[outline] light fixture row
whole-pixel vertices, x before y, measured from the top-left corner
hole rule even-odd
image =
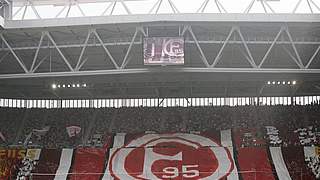
[[[70,84],[59,84],[53,83],[51,86],[52,89],[63,88],[86,88],[87,86],[87,84],[85,83],[81,83],[83,84],[78,83],[74,84],[76,83]]]
[[[297,83],[298,82],[294,80],[292,81],[267,81],[267,84],[270,85],[296,85]]]

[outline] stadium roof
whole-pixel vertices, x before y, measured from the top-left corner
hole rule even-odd
[[[320,15],[315,12],[318,6],[312,5],[310,14],[253,13],[203,13],[201,8],[207,9],[203,1],[199,13],[192,13],[175,12],[173,5],[171,13],[160,13],[160,5],[156,3],[155,10],[159,5],[159,14],[154,12],[147,14],[107,15],[102,16],[51,18],[11,19],[5,18],[2,31],[0,37],[2,45],[0,49],[0,96],[5,97],[30,98],[76,98],[119,97],[196,96],[244,96],[267,95],[319,94],[320,52]],[[152,67],[143,65],[143,59],[142,46],[144,37],[185,37],[185,66],[160,66]],[[51,83],[77,83],[84,82],[89,84],[89,89],[73,91],[64,90],[54,93],[50,87]],[[293,88],[286,87],[278,88],[265,88],[265,82],[270,81],[291,81],[296,79],[300,85]],[[32,1],[34,7],[41,6],[47,1]],[[34,11],[30,4],[20,7],[28,7],[29,11]],[[261,1],[254,1],[263,8]],[[12,1],[17,5],[23,1]],[[62,1],[49,1],[56,4]],[[267,4],[277,3],[262,1]],[[296,5],[302,4],[298,0]],[[216,8],[222,5],[216,4]]]

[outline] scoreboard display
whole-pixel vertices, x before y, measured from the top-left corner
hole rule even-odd
[[[144,38],[144,64],[147,65],[183,65],[184,63],[184,39],[180,37],[154,37],[150,38]]]

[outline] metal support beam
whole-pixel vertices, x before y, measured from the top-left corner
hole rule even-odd
[[[104,16],[108,10],[112,7],[113,3],[111,1],[109,4],[105,9],[101,15],[102,16]]]
[[[256,45],[265,45],[272,44],[272,41],[266,40],[259,40],[245,39],[245,40],[247,44]],[[131,41],[123,41],[119,40],[119,42],[105,42],[104,45],[107,46],[117,46],[130,45]],[[222,44],[226,41],[224,40],[217,39],[215,40],[198,40],[199,45],[200,44]],[[56,46],[60,48],[79,48],[84,47],[83,43],[78,44],[80,43],[69,44],[65,43],[67,44],[60,44]],[[296,45],[320,45],[320,42],[314,41],[294,41],[293,43]],[[32,49],[36,50],[39,46],[30,45],[32,46],[24,46],[12,47],[13,50],[32,50]],[[240,40],[229,40],[228,43],[233,44],[242,44],[244,43]],[[281,41],[277,41],[277,44],[282,44],[291,45],[291,41],[282,40]],[[93,43],[89,43],[88,42],[87,47],[96,47],[101,45],[99,44]],[[185,43],[193,44],[197,43],[195,41],[191,39],[187,40],[185,40]],[[46,46],[41,46],[41,49],[44,48],[54,49],[55,47],[52,45],[48,45]],[[5,47],[0,47],[0,51],[7,51],[10,49]],[[137,41],[133,44],[137,45],[138,44],[142,44],[142,41]],[[147,37],[147,33],[145,33],[146,38]],[[184,33],[182,32],[181,31],[180,35]]]
[[[319,45],[315,52],[310,59],[305,67],[307,70],[311,64],[320,50],[320,45]]]
[[[120,0],[120,1],[122,5],[126,11],[128,15],[132,14],[128,7],[125,3],[124,0]]]
[[[235,29],[235,27],[232,27],[228,35],[219,51],[212,64],[211,67],[215,67],[218,62],[223,51],[228,42],[231,37],[231,36],[233,33]]]
[[[285,30],[288,36],[291,43],[291,45],[294,51],[296,56],[299,63],[299,67],[302,68],[304,68],[304,66],[299,54],[294,43],[291,35],[289,31],[288,27],[286,27]]]
[[[268,49],[266,53],[262,59],[259,65],[258,64],[258,68],[262,68],[261,67],[267,58],[271,51],[274,46],[279,38],[284,29],[282,26],[280,30],[278,33],[272,43]]]
[[[93,30],[93,32],[96,37],[107,54],[110,59],[114,65],[116,69],[119,69],[119,67],[115,60],[107,48],[104,44],[98,33],[97,34],[96,30]]]
[[[28,73],[28,71],[26,67],[22,61],[16,54],[7,41],[4,37],[3,34],[0,34],[0,36],[2,40],[9,49],[12,54],[16,60],[19,64],[22,69],[23,69],[25,73]]]
[[[80,12],[82,16],[86,16],[84,12],[80,6],[78,2],[76,2],[76,5]]]
[[[37,10],[34,6],[31,1],[29,1],[30,5],[30,6],[32,9],[32,10],[37,17],[38,19],[42,19]]]
[[[67,6],[66,5],[56,14],[55,18],[58,18],[66,8]]]
[[[292,12],[292,13],[296,13],[296,11],[300,5],[302,1],[303,0],[299,0],[295,6]]]
[[[247,45],[246,41],[245,41],[243,36],[239,27],[237,27],[236,30],[238,33],[244,46],[249,57],[249,59],[247,59],[249,63],[250,63],[252,67],[257,68],[257,66],[251,53]]]
[[[50,55],[46,55],[45,57],[41,59],[37,65],[31,70],[31,73],[34,73],[40,66],[49,56]]]
[[[47,36],[58,52],[62,58],[65,63],[68,67],[70,71],[74,71],[74,70],[69,62],[59,48],[52,37],[48,31],[46,31],[44,32],[46,36]]]
[[[41,45],[43,41],[44,35],[46,34],[42,33],[40,39],[38,47],[36,50],[33,61],[31,66],[30,71],[33,71],[33,69],[37,59]]]
[[[200,53],[202,62],[203,62],[206,67],[209,67],[209,64],[206,57],[203,52],[201,47],[195,35],[192,30],[191,26],[188,26],[187,28],[196,44],[197,47]]]
[[[299,74],[320,74],[320,69],[304,69],[270,68],[259,68],[261,69],[255,68],[170,68],[166,69],[158,68],[141,68],[139,69],[124,69],[102,70],[83,71],[79,71],[55,72],[36,73],[32,73],[24,74],[26,73],[14,74],[1,74],[0,79],[7,79],[28,78],[51,77],[62,77],[85,76],[109,75],[129,74],[137,74],[160,73],[260,73],[267,74],[265,73],[280,74],[294,74],[292,73]]]
[[[130,53],[136,37],[138,33],[138,31],[141,31],[137,28],[134,34],[128,49],[124,58],[122,62],[122,64],[120,68],[120,69],[124,69],[128,62],[129,62],[128,59],[129,53]]]
[[[313,1],[315,0],[310,0],[311,3],[316,7],[318,11],[320,11],[320,7]]]
[[[173,2],[170,0],[168,0],[168,1],[173,12],[174,13],[180,13],[180,12]]]
[[[296,57],[293,56],[295,55],[292,55],[290,51],[284,46],[281,47],[285,50],[285,51],[296,64],[298,67],[302,69],[303,68],[305,67],[302,67]]]
[[[88,43],[90,37],[92,32],[94,32],[90,29],[88,32],[87,36],[85,40],[84,44],[80,53],[80,56],[79,56],[77,64],[75,70],[79,71],[78,70],[80,69],[79,66],[81,62],[81,60],[82,58]]]

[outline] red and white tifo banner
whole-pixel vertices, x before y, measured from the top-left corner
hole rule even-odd
[[[134,139],[122,148],[114,149],[109,159],[108,168],[109,172],[106,171],[103,179],[110,179],[110,173],[113,178],[111,179],[131,180],[140,179],[145,180],[150,179],[154,180],[161,179],[165,180],[192,179],[201,179],[206,180],[219,179],[228,177],[235,167],[232,154],[228,148],[223,147],[212,139],[207,137],[195,134],[175,133],[173,134],[146,134]]]

